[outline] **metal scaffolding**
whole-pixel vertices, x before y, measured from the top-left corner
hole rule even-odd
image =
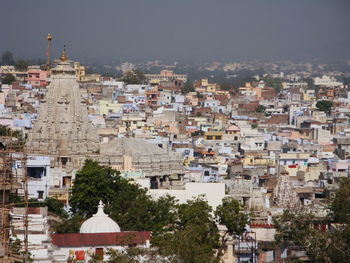
[[[5,127],[1,127],[2,133],[6,136],[0,136],[0,220],[0,262],[27,261],[28,253],[28,208],[29,202],[28,197],[27,162],[27,155],[24,146],[24,140],[19,132],[13,131]],[[11,224],[10,215],[11,209],[16,205],[24,206],[25,212],[23,219],[24,239],[22,242],[14,242],[10,236]]]

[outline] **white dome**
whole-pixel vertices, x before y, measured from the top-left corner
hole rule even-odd
[[[114,221],[106,214],[104,212],[103,207],[104,209],[104,204],[100,200],[97,213],[93,215],[94,216],[90,218],[84,222],[80,228],[80,233],[104,233],[121,232],[119,225]]]

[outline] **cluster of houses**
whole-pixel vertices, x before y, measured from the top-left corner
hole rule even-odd
[[[220,85],[204,79],[194,81],[192,91],[182,92],[188,76],[165,70],[157,74],[148,74],[143,84],[129,84],[112,78],[86,74],[84,66],[62,59],[51,73],[31,65],[26,72],[17,72],[9,66],[1,66],[0,75],[12,74],[16,79],[12,84],[2,84],[0,95],[0,125],[22,131],[29,139],[27,168],[29,197],[43,200],[48,197],[54,197],[65,203],[69,204],[69,190],[74,182],[75,173],[82,166],[84,159],[91,158],[120,171],[125,178],[132,179],[147,189],[154,199],[169,193],[182,202],[202,194],[213,208],[217,207],[225,196],[234,196],[251,215],[246,234],[227,251],[233,255],[226,255],[225,262],[233,262],[234,257],[245,263],[253,258],[257,262],[278,262],[292,252],[278,250],[273,245],[275,230],[272,220],[287,208],[305,206],[321,217],[325,216],[327,207],[326,201],[329,191],[334,191],[340,178],[349,176],[350,156],[350,95],[348,87],[329,76],[316,77],[312,88],[305,82],[283,82],[280,91],[270,87],[262,80],[248,82],[241,87],[222,90]],[[45,222],[35,227],[29,237],[31,252],[37,262],[51,262],[52,258],[64,262],[69,258],[80,258],[81,263],[88,259],[84,253],[92,249],[99,253],[104,249],[115,246],[117,242],[102,244],[82,233],[69,236],[50,235],[47,226],[47,210],[33,209],[31,216],[33,222]],[[150,233],[139,233],[135,235],[143,247],[149,246]],[[333,101],[329,111],[322,111],[315,105],[322,100]],[[17,224],[24,211],[15,207],[12,212],[13,224]],[[65,78],[75,79],[80,97],[76,96],[75,89],[70,95],[71,85]],[[80,151],[82,138],[93,147],[86,152]],[[50,88],[63,91],[60,95],[50,94]],[[99,230],[89,235],[104,235]],[[101,203],[98,214],[104,216]],[[51,144],[55,140],[61,140],[58,145]],[[48,145],[42,151],[38,145]]]

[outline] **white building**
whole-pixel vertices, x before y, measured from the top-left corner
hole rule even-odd
[[[335,81],[337,80],[333,77],[328,76],[324,75],[322,77],[318,77],[314,78],[314,84],[315,86],[326,87],[338,87],[343,85],[343,83],[341,82]]]
[[[50,242],[49,239],[49,229],[47,213],[47,207],[42,207],[38,208],[29,208],[28,219],[28,247],[34,262],[48,263],[52,262],[48,255],[49,253]],[[24,224],[25,208],[19,207],[14,207],[10,213],[11,219],[11,238],[15,240],[17,239],[21,241],[22,245],[25,239],[24,234]]]
[[[180,190],[156,189],[150,189],[149,191],[152,198],[157,199],[164,196],[169,195],[174,197],[178,200],[180,204],[185,203],[189,200],[199,197],[203,197],[215,211],[216,207],[222,204],[222,200],[225,196],[225,183],[186,183],[184,189]]]
[[[106,253],[108,249],[122,250],[130,244],[145,248],[150,248],[150,232],[121,232],[120,226],[106,214],[104,212],[104,205],[100,200],[97,213],[83,223],[80,229],[80,233],[60,234],[55,234],[51,235],[53,249],[50,254],[51,262],[67,262],[70,260],[75,260],[78,262],[89,262],[92,255],[99,255],[102,259],[107,260],[108,256]]]

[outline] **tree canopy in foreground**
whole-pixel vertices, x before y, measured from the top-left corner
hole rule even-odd
[[[75,232],[84,219],[89,217],[96,212],[98,201],[102,200],[106,205],[106,213],[121,226],[122,231],[152,231],[152,249],[147,252],[147,256],[153,258],[158,255],[157,261],[164,262],[203,263],[201,262],[215,263],[219,261],[225,248],[226,237],[242,234],[248,218],[241,210],[239,203],[230,197],[225,199],[215,212],[205,199],[199,197],[180,204],[172,197],[167,196],[154,200],[147,193],[146,189],[142,189],[136,184],[121,177],[119,172],[107,167],[102,166],[91,160],[87,160],[82,169],[77,172],[72,191],[70,202],[73,216],[56,229],[61,232]],[[121,253],[110,250],[111,262],[120,262],[117,260],[126,260],[121,262],[137,262],[138,257],[142,251],[138,254],[134,250]],[[221,239],[217,224],[225,225],[227,229],[225,236]]]
[[[324,219],[317,218],[313,213],[305,209],[291,210],[285,210],[282,216],[276,219],[275,222],[277,233],[275,236],[276,242],[280,247],[305,250],[311,261],[312,262],[322,262],[326,263],[333,262],[337,262],[342,263],[349,262],[350,254],[350,215],[349,211],[350,205],[350,178],[343,178],[340,183],[340,187],[335,193],[331,201],[328,218]],[[327,226],[327,230],[316,227],[321,225]]]

